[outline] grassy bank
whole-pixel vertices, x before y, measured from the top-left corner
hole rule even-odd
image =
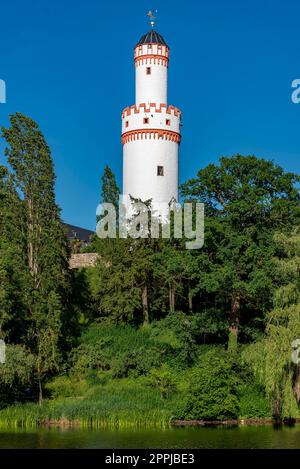
[[[53,397],[45,400],[42,406],[35,403],[14,404],[0,410],[0,428],[13,428],[22,427],[26,428],[51,425],[64,426],[77,426],[83,428],[166,428],[176,422],[174,413],[180,404],[186,391],[183,385],[179,385],[177,391],[166,399],[162,399],[159,390],[149,387],[146,380],[142,377],[137,379],[113,379],[104,384],[93,385],[84,380],[79,382],[67,377],[62,377],[55,380],[50,387]],[[261,396],[255,395],[255,387],[250,396],[244,391],[241,395],[240,417],[230,424],[262,424],[272,422],[271,415],[268,411],[264,401]],[[189,420],[184,422],[177,422],[179,426],[207,424],[206,421]]]
[[[163,428],[169,425],[172,418],[172,409],[176,404],[178,394],[169,399],[161,399],[159,392],[138,381],[134,383],[129,380],[112,381],[105,385],[85,386],[77,386],[81,393],[74,397],[62,397],[46,400],[42,406],[31,403],[12,405],[0,411],[0,427],[30,427],[54,423],[67,424],[73,424],[83,427],[105,428],[148,427],[158,427]]]
[[[130,327],[91,325],[82,336],[79,344],[70,355],[68,365],[68,373],[62,374],[47,381],[44,386],[44,402],[42,406],[28,401],[28,394],[23,384],[24,393],[11,397],[12,385],[7,389],[6,400],[0,398],[0,427],[33,427],[39,425],[75,425],[83,427],[104,428],[163,428],[169,426],[173,420],[206,422],[225,421],[235,421],[249,419],[268,419],[272,417],[271,406],[263,386],[256,380],[244,361],[244,356],[248,356],[247,347],[240,347],[238,354],[220,345],[196,345],[193,334],[193,329],[189,332],[186,317],[179,313],[147,328],[137,329]],[[16,365],[15,355],[8,356],[7,368],[13,369]]]

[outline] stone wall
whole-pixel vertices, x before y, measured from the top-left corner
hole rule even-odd
[[[70,260],[69,265],[71,269],[83,268],[90,267],[94,267],[96,264],[97,259],[99,254],[95,253],[80,253],[78,254],[72,254]]]

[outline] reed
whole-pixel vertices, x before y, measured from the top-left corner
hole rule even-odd
[[[155,428],[153,427],[164,428],[169,427],[172,416],[172,410],[176,396],[171,399],[165,400],[161,399],[158,391],[143,385],[137,385],[124,380],[110,382],[106,385],[100,385],[91,387],[82,398],[61,398],[45,401],[41,407],[36,404],[18,404],[10,406],[0,411],[0,427],[33,427],[43,425],[76,425],[86,428]]]

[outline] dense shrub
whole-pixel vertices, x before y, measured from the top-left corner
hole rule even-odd
[[[170,395],[176,391],[176,384],[174,378],[172,374],[165,366],[160,369],[154,369],[150,371],[148,378],[148,382],[150,386],[159,390],[162,399],[168,398]]]
[[[256,383],[252,384],[248,383],[240,386],[239,388],[240,418],[272,418],[271,406],[268,400],[262,387]]]
[[[20,401],[35,397],[34,396],[34,389],[32,388],[35,360],[33,355],[29,353],[24,346],[14,345],[6,345],[6,363],[0,365],[0,405],[3,406],[12,402],[20,400]]]
[[[199,312],[193,315],[191,319],[193,326],[193,333],[195,338],[198,343],[207,344],[226,344],[228,339],[228,332],[230,324],[230,321],[225,311],[221,311],[215,308],[211,308],[204,311]]]
[[[58,376],[51,381],[46,384],[45,388],[48,393],[52,398],[73,397],[80,397],[86,391],[88,387],[87,382],[83,381],[79,381],[71,378],[65,375],[61,376]]]
[[[164,350],[165,361],[169,362],[176,367],[189,365],[193,363],[197,354],[197,348],[195,338],[195,327],[193,317],[180,312],[176,312],[168,315],[167,317],[162,320],[155,322],[151,327],[151,336],[159,347]]]
[[[239,413],[238,390],[238,381],[230,359],[226,353],[216,347],[215,350],[210,350],[200,356],[198,365],[194,367],[190,374],[190,383],[187,395],[183,403],[179,407],[176,412],[176,417],[182,419],[216,420],[231,419],[237,418]]]
[[[80,377],[85,377],[93,370],[111,371],[114,378],[118,378],[130,376],[136,376],[147,373],[150,369],[161,365],[164,350],[157,345],[151,338],[151,330],[146,328],[138,329],[128,326],[111,326],[99,324],[93,324],[86,332],[81,339],[81,343],[78,348],[73,351],[71,358],[72,367],[70,372]]]
[[[164,363],[168,363],[174,367],[182,367],[193,363],[196,357],[197,348],[193,335],[193,326],[191,320],[182,313],[175,313],[158,322],[154,322],[152,326],[137,329],[130,326],[122,326],[108,325],[104,323],[96,323],[90,326],[83,335],[79,346],[71,353],[71,374],[84,378],[92,371],[111,371],[114,378],[144,375],[154,368],[160,368]]]

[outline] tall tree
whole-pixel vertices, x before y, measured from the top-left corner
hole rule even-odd
[[[60,219],[60,212],[55,200],[54,189],[55,177],[50,150],[39,127],[32,119],[18,113],[10,117],[11,128],[2,128],[2,134],[7,143],[6,154],[7,160],[12,170],[12,177],[15,189],[22,199],[23,217],[22,221],[26,248],[25,253],[25,264],[28,272],[27,283],[24,295],[24,302],[27,309],[26,326],[26,341],[31,350],[36,356],[36,373],[39,389],[39,401],[42,402],[42,389],[45,376],[57,370],[59,365],[59,343],[62,320],[63,305],[68,295],[69,284],[68,261],[69,249],[64,227]]]
[[[141,310],[141,294],[134,266],[134,257],[132,251],[132,239],[117,239],[109,240],[105,239],[98,242],[98,247],[100,255],[96,267],[96,279],[95,294],[98,306],[98,314],[102,317],[107,317],[112,323],[138,322],[137,316]]]
[[[24,330],[24,293],[26,286],[27,271],[24,264],[25,252],[24,225],[23,226],[24,213],[22,203],[15,188],[7,167],[0,166],[0,274],[0,333],[4,336],[6,341],[13,341],[20,337]]]
[[[120,190],[117,184],[116,179],[114,174],[108,165],[105,168],[104,173],[101,179],[102,185],[101,198],[101,202],[110,203],[114,205],[116,209],[117,209],[119,202],[119,200]]]
[[[179,250],[177,245],[170,242],[164,241],[161,246],[161,249],[153,255],[154,273],[155,277],[159,279],[168,289],[168,294],[169,312],[174,314],[176,306],[176,296],[180,293],[182,293],[182,281],[184,277],[185,265],[185,261],[183,252]]]
[[[116,220],[115,227],[118,228],[119,208],[119,200],[120,190],[117,184],[116,179],[114,174],[108,165],[105,166],[104,172],[101,178],[101,190],[100,203],[108,203],[112,204],[115,208],[116,212]],[[106,244],[110,244],[110,239],[106,239],[104,243],[100,241],[96,234],[91,237],[91,245],[90,247],[91,251],[102,251]],[[97,225],[103,217],[107,214],[105,213],[101,216],[97,214],[96,220]]]
[[[277,282],[280,286],[276,291],[274,297],[274,307],[266,316],[266,335],[264,339],[250,346],[245,352],[245,361],[249,362],[258,378],[264,386],[271,402],[273,414],[277,419],[298,417],[299,412],[298,407],[300,400],[300,355],[299,351],[300,327],[300,241],[299,228],[289,236],[280,233],[275,236],[278,257],[276,263],[278,277]]]
[[[292,173],[286,173],[283,169],[272,162],[250,156],[237,155],[231,158],[221,157],[219,166],[212,164],[198,172],[197,177],[189,181],[182,186],[182,193],[186,201],[195,200],[205,204],[206,219],[217,227],[218,241],[214,251],[209,253],[210,263],[214,278],[218,280],[217,289],[224,297],[229,305],[231,320],[230,333],[238,337],[241,310],[249,307],[262,311],[271,305],[269,303],[272,292],[270,265],[270,261],[273,255],[273,247],[272,236],[275,230],[281,229],[286,230],[299,220],[300,208],[300,198],[296,183],[300,181],[300,177]]]

